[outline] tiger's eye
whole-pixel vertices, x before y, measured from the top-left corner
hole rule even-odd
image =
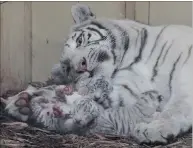
[[[82,43],[82,37],[80,36],[77,40],[77,47],[81,45]]]

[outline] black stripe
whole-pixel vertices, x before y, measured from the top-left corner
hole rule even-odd
[[[192,44],[189,48],[188,55],[186,59],[183,64],[184,65],[188,60],[190,58],[193,46]]]
[[[111,49],[115,49],[116,45],[115,40],[116,42],[116,39],[112,32],[101,24],[97,22],[92,21],[94,22],[91,22],[91,25],[95,25],[96,26],[100,29],[102,29],[106,31],[107,31],[108,36],[109,36],[111,43]]]
[[[88,27],[89,28],[85,28],[91,31],[96,32],[101,38],[102,39],[103,38],[103,34],[101,32],[94,28]]]
[[[107,33],[107,37],[111,38],[110,39],[111,49],[112,56],[113,54],[114,64],[116,62],[116,58],[117,58],[115,54],[114,50],[116,47],[116,39],[112,32],[101,24],[97,22],[93,21],[92,20],[91,25],[95,25],[96,26],[100,29],[102,29],[106,31]]]
[[[137,30],[137,37],[135,43],[136,48],[137,47],[138,39],[140,35],[139,30]]]
[[[92,54],[90,58],[89,59],[89,63],[95,54],[96,52],[96,49]]]
[[[88,33],[88,41],[90,39],[91,35],[92,34]]]
[[[108,60],[110,58],[107,52],[105,51],[99,51],[99,53],[97,59],[98,62],[102,62]]]
[[[136,37],[135,46],[137,48],[138,39],[140,35],[139,30],[136,29],[137,28],[131,27],[133,29],[137,32],[137,38]],[[125,47],[125,51],[122,60],[121,60],[121,64],[122,64],[122,62],[123,61],[126,53],[126,47]],[[127,69],[130,67],[122,68],[122,70]],[[129,42],[129,35],[128,35],[128,42]],[[128,44],[127,50],[129,48],[129,44]],[[115,74],[115,72],[113,74]],[[127,42],[127,41],[125,43]],[[127,40],[127,39],[126,39]],[[121,67],[121,66],[120,66]],[[121,69],[120,69],[121,70]]]
[[[157,36],[153,47],[149,56],[147,60],[149,60],[152,55],[154,51],[157,46],[158,41],[161,35],[166,28],[168,26],[164,26],[161,30]]]
[[[152,81],[154,81],[154,79],[157,75],[157,71],[158,73],[157,68],[158,64],[161,56],[165,47],[167,43],[166,41],[165,43],[162,47],[161,51],[159,55],[153,68],[153,74],[151,80]]]
[[[110,36],[111,49],[113,49],[113,51],[116,47],[116,39],[114,35],[113,36],[112,32],[108,32],[109,38]]]
[[[82,42],[84,43],[86,40],[85,33],[83,33],[83,38]]]
[[[95,44],[99,44],[100,40],[101,41],[105,39],[100,39],[98,40],[92,41],[88,41],[88,44],[85,46],[89,46],[94,44],[97,45]]]
[[[100,29],[107,30],[106,28],[99,23],[95,21],[93,21],[92,20],[91,25],[95,25],[96,26]]]
[[[172,90],[172,82],[174,73],[176,69],[176,67],[181,57],[181,56],[182,52],[174,63],[172,69],[170,73],[169,80],[169,84],[170,94]]]
[[[141,32],[141,44],[138,55],[137,54],[137,58],[136,56],[134,60],[129,66],[129,67],[133,67],[132,66],[140,61],[142,56],[142,53],[147,41],[147,35],[148,37],[147,32],[147,31],[144,27]]]
[[[88,59],[90,55],[94,49],[95,48],[91,48],[88,54]]]
[[[123,56],[121,60],[121,65],[123,61],[127,51],[128,51],[130,39],[129,40],[129,36],[125,31],[123,34],[124,38],[123,42],[124,46],[124,52]]]
[[[112,74],[111,77],[112,78],[114,78],[118,70],[119,69],[115,69]]]
[[[172,42],[168,48],[167,49],[164,56],[161,64],[163,64],[169,51],[173,44],[173,40]]]
[[[114,64],[115,64],[117,57],[115,54],[115,52],[112,48],[111,52],[113,56],[113,60]]]
[[[121,39],[121,45],[120,43],[121,47],[123,47],[124,52],[122,56],[123,56],[120,63],[121,64],[124,59],[124,57],[127,51],[128,51],[130,39],[129,38],[129,34],[125,31],[127,30],[125,30],[120,26],[116,24],[113,24],[114,26],[119,32]]]
[[[129,91],[131,95],[135,97],[136,98],[138,98],[138,95],[133,92],[133,90],[132,90],[126,85],[122,85],[122,87],[123,87]]]
[[[107,31],[108,32],[109,32],[108,29],[107,29],[100,24],[96,22],[93,21],[93,22],[88,23],[75,28],[74,27],[74,31],[80,31],[82,27],[83,28],[86,27],[90,25],[94,25],[98,27],[99,29],[103,29]],[[99,44],[99,41],[104,40],[106,40],[107,37],[105,35],[104,37],[101,33],[102,37],[101,38],[101,39],[95,41],[87,42],[89,43],[85,46],[89,46],[91,44]],[[99,30],[96,30],[98,29],[93,28],[92,29],[93,32],[94,30],[95,29],[95,32]],[[88,35],[88,39],[92,36]],[[98,33],[101,34],[99,32],[96,33]]]
[[[134,29],[137,33],[137,37],[135,42],[135,46],[137,46],[139,35],[140,35],[139,30],[133,27],[130,28]]]
[[[97,60],[99,53],[98,51],[94,56],[93,62],[94,61],[95,62]]]

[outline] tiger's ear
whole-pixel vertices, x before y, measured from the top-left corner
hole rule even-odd
[[[78,24],[83,22],[92,18],[96,18],[94,14],[93,14],[88,6],[81,4],[78,3],[78,4],[72,6],[71,11],[73,18],[75,23]]]

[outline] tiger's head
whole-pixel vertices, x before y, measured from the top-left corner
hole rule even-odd
[[[114,71],[116,67],[117,62],[120,55],[115,52],[115,48],[119,48],[119,45],[116,44],[116,29],[113,33],[113,25],[110,20],[105,19],[105,20],[100,19],[96,19],[96,17],[91,11],[89,7],[81,4],[77,4],[71,7],[73,19],[75,23],[70,32],[65,42],[63,52],[60,61],[60,67],[64,69],[62,71],[68,74],[72,67],[77,73],[82,73],[86,71],[93,75],[101,74],[105,76],[110,77]],[[68,68],[66,62],[70,63]]]

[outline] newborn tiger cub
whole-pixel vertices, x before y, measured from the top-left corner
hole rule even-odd
[[[67,85],[58,85],[60,86],[55,85],[39,88],[39,89],[30,85],[29,84],[28,88],[14,96],[10,97],[6,98],[8,99],[1,98],[1,103],[2,101],[5,105],[5,110],[7,111],[8,115],[10,115],[21,121],[27,121],[31,119],[35,120],[35,122],[40,123],[44,126],[50,129],[56,130],[57,122],[56,118],[61,116],[65,118],[69,115],[67,114],[70,110],[70,105],[76,99],[81,96],[76,93],[78,92],[73,92],[73,89],[71,85],[65,86]]]
[[[106,78],[104,76],[100,75],[101,76],[91,78],[87,78],[87,79],[81,81],[76,85],[78,89],[78,93],[81,95],[85,96],[89,96],[90,99],[92,99],[105,108],[105,109],[110,107],[111,103],[109,96],[109,94],[112,90],[112,86],[110,81]]]
[[[63,110],[58,108],[63,108],[68,110],[69,106],[65,105],[70,103],[65,101],[68,96],[70,102],[79,98],[93,99],[99,103],[101,100],[101,104],[105,107],[108,108],[109,101],[107,97],[112,88],[111,87],[110,81],[105,80],[103,76],[92,78],[87,78],[90,76],[88,72],[84,72],[83,74],[79,75],[79,81],[76,85],[72,82],[66,85],[52,85],[47,87],[37,88],[30,85],[27,89],[12,97],[9,97],[8,100],[1,99],[6,105],[6,109],[9,114],[23,121],[27,121],[31,112],[32,114],[29,118],[34,119],[39,123],[43,123],[44,126],[55,129],[55,117],[63,115]],[[71,69],[71,78],[75,78],[75,74],[72,73],[73,69]],[[56,75],[60,74],[60,71],[54,71]],[[56,70],[58,65],[56,65],[55,68]],[[62,75],[65,75],[64,71]],[[69,80],[69,77],[65,78]],[[63,104],[64,101],[67,104]]]
[[[105,109],[100,105],[93,100],[87,98],[80,95],[76,92],[70,92],[72,91],[71,87],[63,85],[56,86],[56,85],[40,88],[38,89],[32,86],[30,86],[25,90],[21,92],[14,96],[10,97],[6,100],[1,97],[1,101],[5,103],[8,114],[13,116],[22,121],[27,121],[30,119],[34,119],[36,122],[41,124],[49,130],[52,130],[64,133],[85,134],[90,134],[101,133],[106,134],[129,135],[134,136],[140,132],[137,128],[139,124],[148,123],[154,118],[157,118],[155,113],[157,108],[154,106],[158,106],[159,102],[160,96],[157,92],[152,91],[143,93],[140,98],[138,102],[131,108],[121,107],[116,110],[112,108]]]

